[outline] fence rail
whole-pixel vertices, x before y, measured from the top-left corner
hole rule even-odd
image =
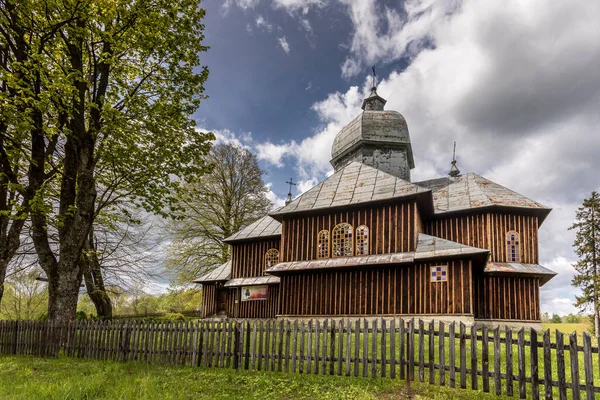
[[[593,399],[600,390],[594,383],[600,381],[600,355],[597,347],[592,346],[591,336],[584,332],[580,346],[577,333],[567,335],[556,330],[553,341],[549,330],[539,333],[534,330],[488,329],[471,329],[463,324],[425,323],[420,320],[383,319],[379,320],[313,320],[306,322],[283,320],[242,320],[178,322],[117,321],[76,321],[66,326],[43,321],[0,321],[0,354],[26,354],[40,356],[64,356],[100,360],[137,361],[169,365],[183,365],[297,373],[396,378],[477,390],[522,398]]]

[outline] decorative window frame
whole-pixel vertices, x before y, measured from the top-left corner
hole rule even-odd
[[[331,237],[331,257],[346,257],[353,256],[354,252],[354,229],[352,225],[346,222],[338,223],[332,230]],[[343,254],[336,253],[336,244],[339,240],[340,246],[343,242],[343,248],[349,250],[347,254],[345,250]],[[343,237],[339,236],[336,241],[336,232],[342,227],[344,228],[343,232]],[[347,235],[349,231],[350,236],[348,239]]]
[[[280,258],[280,254],[279,250],[275,248],[272,248],[266,251],[264,258],[264,265],[265,269],[267,269],[279,263]],[[274,261],[272,256],[273,255],[276,254],[276,258]]]
[[[513,262],[517,263],[521,262],[520,249],[521,243],[519,231],[511,230],[506,233],[505,238],[506,252],[507,252],[506,256],[507,262]]]
[[[317,259],[323,259],[330,258],[331,246],[331,236],[329,230],[322,230],[318,232],[317,239]],[[321,251],[324,246],[324,252]],[[323,235],[326,237],[322,240]]]
[[[370,254],[369,250],[370,230],[368,226],[364,225],[359,225],[355,231],[355,256],[365,255],[369,255]],[[364,249],[361,251],[361,247]]]

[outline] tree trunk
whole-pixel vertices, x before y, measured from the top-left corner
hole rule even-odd
[[[93,233],[90,233],[90,238],[86,243],[85,248],[85,252],[82,263],[83,275],[88,295],[94,304],[96,310],[97,316],[103,319],[112,319],[112,314],[113,310],[111,301],[107,293],[103,280],[101,267],[94,246],[90,243]]]

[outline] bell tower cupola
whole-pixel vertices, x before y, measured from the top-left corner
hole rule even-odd
[[[360,162],[410,182],[410,170],[414,168],[414,160],[407,123],[402,115],[396,111],[384,110],[386,100],[377,94],[374,75],[373,84],[370,95],[364,99],[361,107],[363,111],[339,132],[334,140],[332,147],[332,158],[331,163],[336,171],[354,161]]]

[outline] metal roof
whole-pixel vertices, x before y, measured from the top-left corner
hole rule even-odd
[[[276,216],[291,213],[297,213],[329,208],[403,197],[428,192],[429,190],[359,162],[352,162],[295,199],[289,204],[269,215]]]
[[[232,242],[246,240],[256,238],[276,236],[281,235],[282,230],[281,227],[281,223],[272,218],[268,214],[247,226],[231,236],[225,239],[224,242]]]
[[[411,263],[415,260],[412,251],[405,253],[396,253],[377,255],[362,256],[342,257],[305,261],[281,262],[269,268],[264,272],[271,274],[277,274],[283,272],[291,272],[303,270],[317,270],[342,268],[362,266],[366,267],[402,263]]]
[[[485,273],[500,274],[508,274],[513,275],[518,274],[539,276],[540,280],[540,287],[558,274],[551,270],[538,264],[507,263],[492,262],[488,262],[484,270]]]
[[[225,281],[230,279],[231,267],[231,261],[227,261],[227,262],[216,268],[210,272],[193,281],[193,283],[203,283],[212,282]]]
[[[534,209],[542,212],[544,219],[550,211],[550,209],[532,200],[505,187],[491,181],[475,173],[470,173],[454,177],[447,177],[414,183],[417,185],[432,190],[435,213],[441,213],[472,209],[491,206],[501,206]]]
[[[228,287],[235,287],[248,286],[267,285],[280,284],[280,278],[275,276],[264,276],[262,277],[236,278],[229,281],[223,286]]]
[[[437,237],[419,233],[417,245],[415,253],[415,260],[442,257],[447,257],[467,255],[484,255],[489,253],[489,250],[469,246]]]

